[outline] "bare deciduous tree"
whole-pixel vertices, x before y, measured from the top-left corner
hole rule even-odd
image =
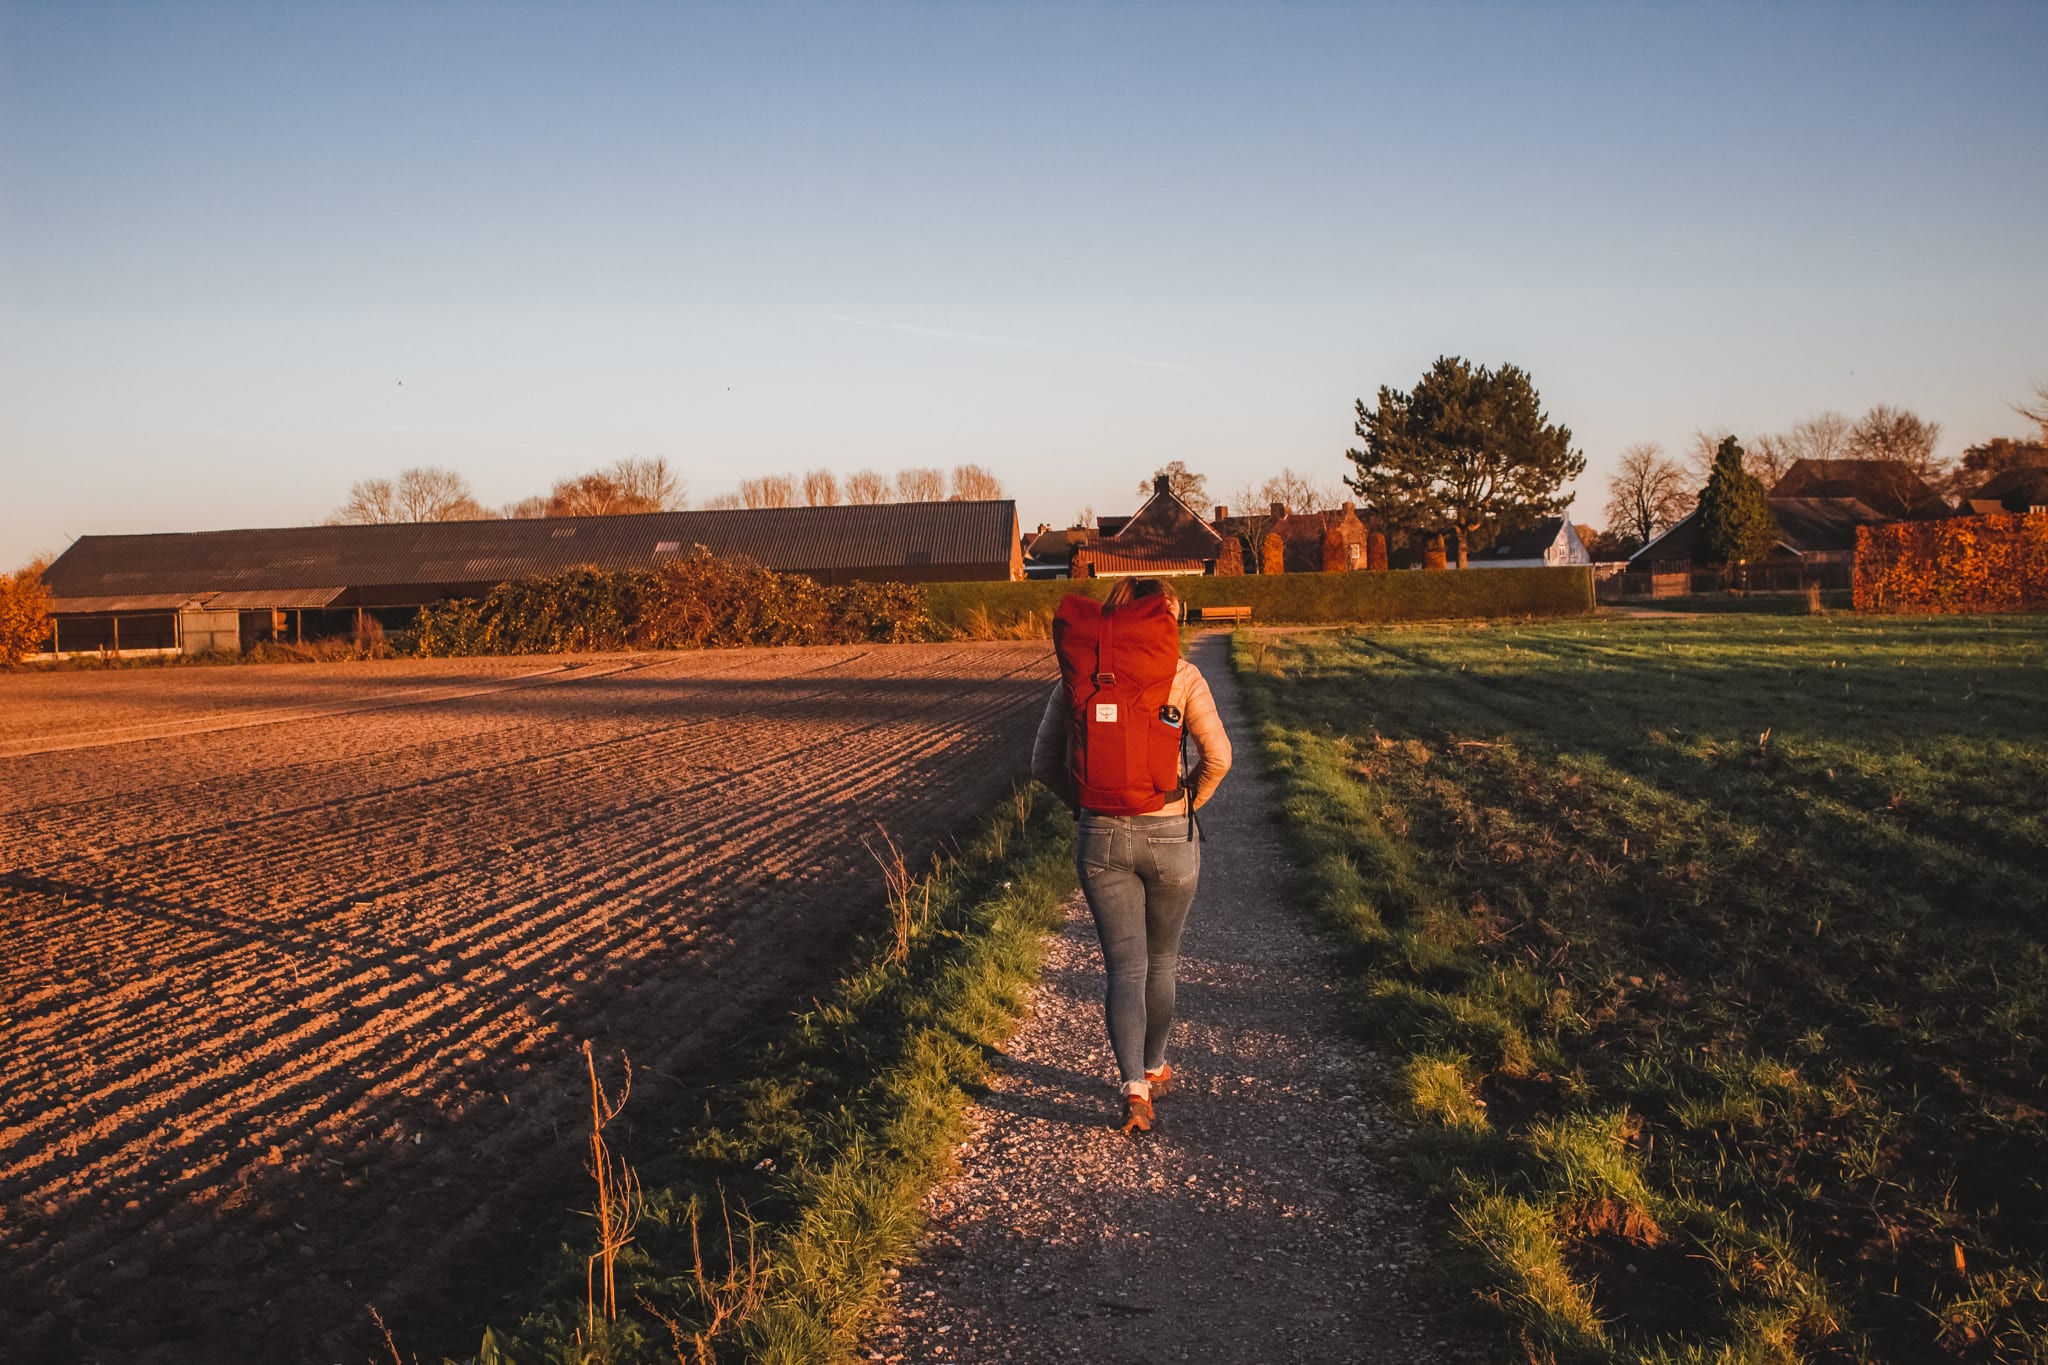
[[[1745,469],[1768,489],[1775,487],[1798,457],[1794,455],[1790,437],[1784,434],[1766,434],[1755,438],[1745,447]]]
[[[663,457],[621,459],[605,469],[557,482],[548,495],[545,516],[589,516],[620,515],[679,510],[683,503],[682,486]]]
[[[1139,497],[1152,496],[1158,478],[1164,476],[1168,482],[1168,490],[1191,507],[1200,508],[1207,502],[1206,477],[1189,470],[1183,461],[1175,460],[1155,471],[1153,476],[1141,482],[1138,489]]]
[[[351,487],[348,498],[328,519],[328,524],[343,525],[387,524],[399,521],[395,486],[390,479],[372,478],[358,481]]]
[[[400,522],[434,522],[484,519],[488,515],[474,497],[467,481],[459,472],[439,467],[416,467],[402,471],[395,481],[375,478],[363,480],[352,486],[348,500],[329,518],[330,524],[380,524]]]
[[[1713,469],[1721,443],[1732,435],[1732,431],[1725,427],[1697,428],[1679,460],[1688,484],[1695,492],[1704,486]]]
[[[871,505],[889,502],[892,484],[886,476],[872,469],[863,469],[849,476],[845,483],[845,495],[847,503],[857,505]]]
[[[703,504],[703,510],[740,510],[744,505],[739,495],[734,493],[727,493],[714,496]]]
[[[952,470],[952,497],[957,500],[975,501],[1001,499],[1004,495],[1002,480],[992,471],[978,464],[962,464]]]
[[[419,467],[402,471],[396,482],[396,501],[401,520],[415,522],[479,520],[487,515],[474,497],[467,479],[456,471],[439,467]]]
[[[685,506],[685,486],[668,464],[664,456],[622,458],[614,463],[606,472],[620,487],[624,499],[640,511],[679,511]]]
[[[1276,523],[1270,512],[1270,499],[1265,498],[1265,486],[1248,480],[1230,495],[1230,500],[1226,505],[1235,518],[1242,523],[1242,532],[1248,544],[1256,550],[1263,542],[1264,536]]]
[[[500,519],[539,519],[549,515],[549,498],[541,495],[533,495],[505,505],[498,514]]]
[[[1850,430],[1849,447],[1854,458],[1886,460],[1905,465],[1922,478],[1934,483],[1943,479],[1944,471],[1935,455],[1941,429],[1938,423],[1928,422],[1909,410],[1881,404],[1870,409]]]
[[[897,500],[907,502],[928,502],[944,500],[946,490],[945,473],[937,468],[914,467],[899,471],[896,477]]]
[[[1615,474],[1608,480],[1609,498],[1605,511],[1609,531],[1631,536],[1639,547],[1676,523],[1691,510],[1695,499],[1687,487],[1685,472],[1678,463],[1664,456],[1661,446],[1648,442],[1631,445],[1621,453]]]
[[[1333,485],[1318,482],[1310,476],[1287,467],[1266,481],[1259,490],[1258,499],[1261,504],[1282,503],[1292,512],[1310,514],[1335,509],[1342,501]]]
[[[1850,457],[1852,424],[1839,412],[1827,411],[1805,419],[1793,426],[1784,438],[1792,459],[1831,460]]]
[[[2035,422],[2040,429],[2039,440],[2044,444],[2048,444],[2048,381],[2034,385],[2034,397],[2032,402],[2024,402],[2012,405],[2015,411],[2029,420]]]
[[[628,500],[624,491],[617,481],[605,473],[593,472],[579,477],[558,481],[548,496],[547,515],[553,517],[616,515],[647,510]]]
[[[806,505],[813,506],[834,506],[838,504],[840,496],[838,480],[830,470],[820,468],[810,471],[803,476],[802,489]]]
[[[737,492],[743,505],[749,509],[784,508],[793,505],[795,497],[795,480],[787,475],[769,475],[742,481]]]

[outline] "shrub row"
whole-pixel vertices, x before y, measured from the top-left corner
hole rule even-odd
[[[821,584],[799,575],[776,573],[749,561],[694,554],[651,571],[576,569],[552,577],[500,584],[482,599],[456,599],[422,607],[414,633],[414,649],[423,656],[535,653],[641,648],[666,649],[916,641],[935,636],[923,599],[914,586],[894,583]]]
[[[1290,624],[1371,623],[1464,618],[1569,616],[1593,611],[1592,575],[1587,568],[1469,570],[1454,572],[1365,572],[1174,578],[1174,589],[1191,606],[1250,605],[1255,623]],[[953,633],[976,633],[979,622],[1000,633],[1051,614],[1065,595],[1079,591],[1099,598],[1108,592],[1113,579],[928,584],[923,591],[932,622]]]
[[[2001,612],[2048,609],[2048,512],[1970,517],[1859,527],[1854,579],[1854,603],[1857,610],[1920,613]]]

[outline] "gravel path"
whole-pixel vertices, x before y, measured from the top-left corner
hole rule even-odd
[[[1119,1098],[1102,1020],[1100,955],[1086,907],[1077,895],[1051,952],[1030,1018],[1011,1043],[958,1155],[960,1172],[928,1197],[929,1231],[917,1261],[902,1268],[885,1321],[863,1348],[874,1361],[1289,1361],[1452,1362],[1490,1359],[1429,1275],[1430,1222],[1394,1151],[1400,1128],[1383,1106],[1385,1067],[1346,1028],[1337,965],[1286,894],[1287,857],[1219,635],[1193,647],[1237,748],[1237,765],[1202,818],[1207,842],[1201,888],[1184,942],[1176,1030],[1168,1051],[1182,1087],[1159,1103],[1160,1127],[1147,1139],[1118,1135]]]

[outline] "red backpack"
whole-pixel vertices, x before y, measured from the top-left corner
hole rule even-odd
[[[1076,799],[1082,808],[1111,816],[1154,813],[1181,794],[1180,759],[1184,720],[1168,699],[1179,661],[1178,624],[1165,596],[1136,598],[1119,607],[1107,607],[1082,594],[1067,595],[1056,612],[1051,633],[1069,703],[1067,761]]]

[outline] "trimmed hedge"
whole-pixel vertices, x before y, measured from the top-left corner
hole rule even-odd
[[[1595,609],[1591,569],[1565,568],[1365,572],[1172,578],[1173,590],[1190,606],[1250,605],[1254,624],[1368,623],[1490,617],[1547,617],[1585,614]],[[978,609],[996,629],[1008,629],[1033,616],[1048,618],[1064,596],[1077,591],[1104,597],[1115,579],[1093,579],[929,584],[923,589],[930,617],[942,629],[963,632]]]
[[[2048,610],[2048,513],[1971,516],[1858,527],[1854,575],[1854,604],[1857,611],[1915,613],[2001,612]]]

